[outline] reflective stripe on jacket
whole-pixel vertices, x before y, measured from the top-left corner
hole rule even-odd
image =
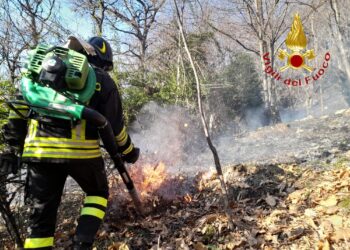
[[[70,129],[70,133],[66,133],[61,132],[60,137],[56,136],[50,136],[49,129],[44,125],[39,126],[39,122],[35,120],[31,120],[29,124],[28,131],[25,141],[22,158],[36,158],[40,159],[44,158],[59,159],[88,159],[101,157],[101,153],[98,139],[87,139],[85,135],[86,131],[86,121],[82,120],[80,124]],[[66,134],[66,137],[61,137],[65,134]]]

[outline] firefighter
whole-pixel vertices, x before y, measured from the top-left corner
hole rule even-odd
[[[18,156],[21,155],[21,161],[27,164],[28,172],[26,190],[28,199],[32,204],[32,210],[29,220],[28,238],[24,241],[24,249],[52,249],[53,245],[57,211],[67,176],[71,176],[80,186],[86,194],[73,241],[74,243],[73,249],[91,249],[95,235],[105,214],[108,196],[108,187],[106,174],[100,149],[97,128],[83,120],[75,124],[68,120],[47,117],[43,120],[25,120],[11,110],[8,123],[3,127],[4,137],[10,149],[0,157],[0,167],[15,172],[18,165]],[[69,37],[68,47],[84,53],[88,49],[94,49],[96,53],[86,53],[89,62],[93,65],[97,80],[95,92],[89,103],[88,107],[93,109],[105,116],[112,126],[122,159],[129,163],[135,163],[139,156],[139,149],[134,146],[123,122],[121,98],[114,82],[106,71],[113,70],[113,58],[110,44],[104,39],[100,37],[93,37],[86,42],[74,37]],[[23,115],[29,110],[27,106],[16,106]],[[21,96],[16,97],[21,101]]]

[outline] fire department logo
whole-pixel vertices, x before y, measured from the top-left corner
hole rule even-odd
[[[307,46],[307,39],[305,35],[301,19],[299,14],[295,14],[291,29],[287,36],[285,43],[288,50],[279,49],[277,53],[278,58],[282,61],[286,61],[286,65],[282,66],[279,70],[275,70],[273,64],[274,60],[270,57],[270,53],[266,52],[262,57],[265,73],[276,81],[282,82],[287,86],[297,86],[308,85],[317,81],[322,78],[329,66],[331,58],[330,52],[325,53],[322,65],[313,67],[307,65],[316,57],[314,50],[306,50]],[[282,75],[282,72],[288,69],[297,70],[304,69],[310,73],[306,76],[301,76],[304,74],[297,74],[300,76],[297,79]]]
[[[278,50],[278,58],[283,62],[287,57],[287,64],[279,69],[280,72],[282,72],[289,68],[296,69],[294,70],[304,69],[310,72],[314,69],[307,64],[307,60],[312,60],[316,57],[313,49],[304,51],[307,46],[307,39],[304,32],[301,20],[299,13],[295,14],[293,23],[290,31],[287,36],[285,43],[287,47],[290,51],[290,54],[288,51],[281,49]]]

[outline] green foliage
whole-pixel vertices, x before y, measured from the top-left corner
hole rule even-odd
[[[180,93],[180,86],[177,84],[176,79],[176,74],[172,73],[174,72],[169,72],[169,76],[165,83],[160,89],[159,93],[156,94],[158,100],[162,100],[167,103],[174,103],[175,101],[178,97]]]
[[[210,40],[214,37],[214,33],[210,32],[203,32],[201,33],[194,33],[188,34],[187,38],[187,42],[193,57],[195,58],[195,61],[201,65],[205,65],[208,63],[206,55],[205,46],[206,43],[212,41]]]
[[[180,72],[181,76],[178,78],[177,74],[177,70],[174,66],[172,69],[163,73],[163,80],[158,93],[155,94],[155,100],[161,103],[174,104],[190,107],[188,106],[194,106],[192,105],[195,100],[196,90],[193,77],[188,73]],[[189,75],[184,80],[184,74]]]
[[[5,102],[7,98],[9,98],[14,95],[16,89],[15,88],[15,87],[10,81],[6,80],[0,80],[0,123],[3,124],[4,120],[7,121],[8,107]]]
[[[160,56],[159,61],[161,61],[160,67],[153,71],[149,71],[146,69],[139,68],[139,70],[119,72],[113,77],[117,79],[123,99],[123,105],[126,121],[131,122],[143,105],[150,101],[154,101],[160,104],[174,104],[187,107],[192,110],[198,105],[196,103],[197,97],[196,98],[197,91],[192,69],[185,52],[183,50],[181,61],[176,51],[172,56]],[[213,37],[213,33],[209,32],[203,32],[201,33],[191,33],[187,34],[188,45],[197,65],[204,69],[207,67],[208,63],[206,51],[206,45]],[[177,35],[172,46],[177,47],[179,43]],[[160,54],[166,54],[164,51]],[[206,93],[204,89],[203,93]]]
[[[261,89],[261,83],[259,80],[258,75],[256,71],[254,63],[251,57],[246,54],[239,54],[232,58],[230,63],[224,70],[222,74],[223,83],[226,85],[231,85],[232,87],[227,89],[224,93],[224,99],[227,105],[230,105],[234,110],[236,112],[244,110],[248,108],[260,106],[262,104]]]
[[[119,89],[122,96],[123,102],[124,115],[126,122],[132,122],[141,108],[147,103],[151,101],[154,101],[160,104],[175,104],[184,106],[185,105],[189,107],[194,103],[196,91],[194,82],[190,80],[185,82],[182,78],[177,81],[176,69],[170,69],[170,70],[159,72],[148,72],[146,76],[144,85],[141,80],[140,72],[125,72],[119,76],[119,81],[118,85],[120,85]]]
[[[223,68],[223,70],[213,77],[211,82],[219,86],[218,87],[210,90],[209,95],[210,108],[218,112],[221,110],[222,116],[226,116],[226,120],[231,120],[236,117],[244,117],[245,111],[249,109],[255,109],[263,104],[261,84],[252,58],[246,54],[241,53],[233,56],[227,66]]]
[[[9,109],[5,102],[7,98],[11,97],[15,92],[15,87],[10,81],[6,80],[0,80],[0,129],[8,120],[8,115]],[[0,144],[0,149],[2,150],[4,146],[3,144]]]
[[[182,49],[180,58],[178,52],[171,57],[162,59],[167,61],[166,67],[156,73],[152,73],[152,75],[150,83],[155,83],[157,90],[151,98],[159,103],[175,104],[178,105],[185,106],[190,109],[194,109],[196,107],[197,93],[195,81],[192,68],[185,52]],[[209,32],[203,32],[199,33],[191,33],[187,34],[187,39],[188,45],[197,66],[205,69],[208,65],[206,45],[213,37],[213,33]],[[173,47],[177,47],[179,43],[177,35],[174,39]],[[201,80],[203,84],[204,79]]]
[[[131,86],[128,87],[124,88],[122,92],[123,106],[124,116],[126,124],[127,124],[134,120],[134,119],[138,112],[142,107],[145,104],[150,101],[149,95],[148,97],[145,92],[142,88]]]

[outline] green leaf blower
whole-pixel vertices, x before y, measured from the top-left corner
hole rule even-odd
[[[51,117],[69,120],[73,122],[83,119],[97,127],[101,139],[105,148],[111,157],[125,184],[138,211],[142,214],[141,203],[138,194],[132,181],[118,152],[118,148],[111,125],[105,117],[98,112],[85,106],[88,103],[95,91],[96,85],[96,76],[94,70],[88,63],[86,56],[73,50],[67,48],[56,46],[53,47],[41,44],[29,52],[28,59],[24,66],[22,78],[20,84],[20,88],[23,96],[24,102],[14,101],[7,101],[8,105],[19,115],[23,116],[15,107],[15,105],[27,105],[30,109],[28,116],[23,118],[30,119],[40,119],[44,117]]]

